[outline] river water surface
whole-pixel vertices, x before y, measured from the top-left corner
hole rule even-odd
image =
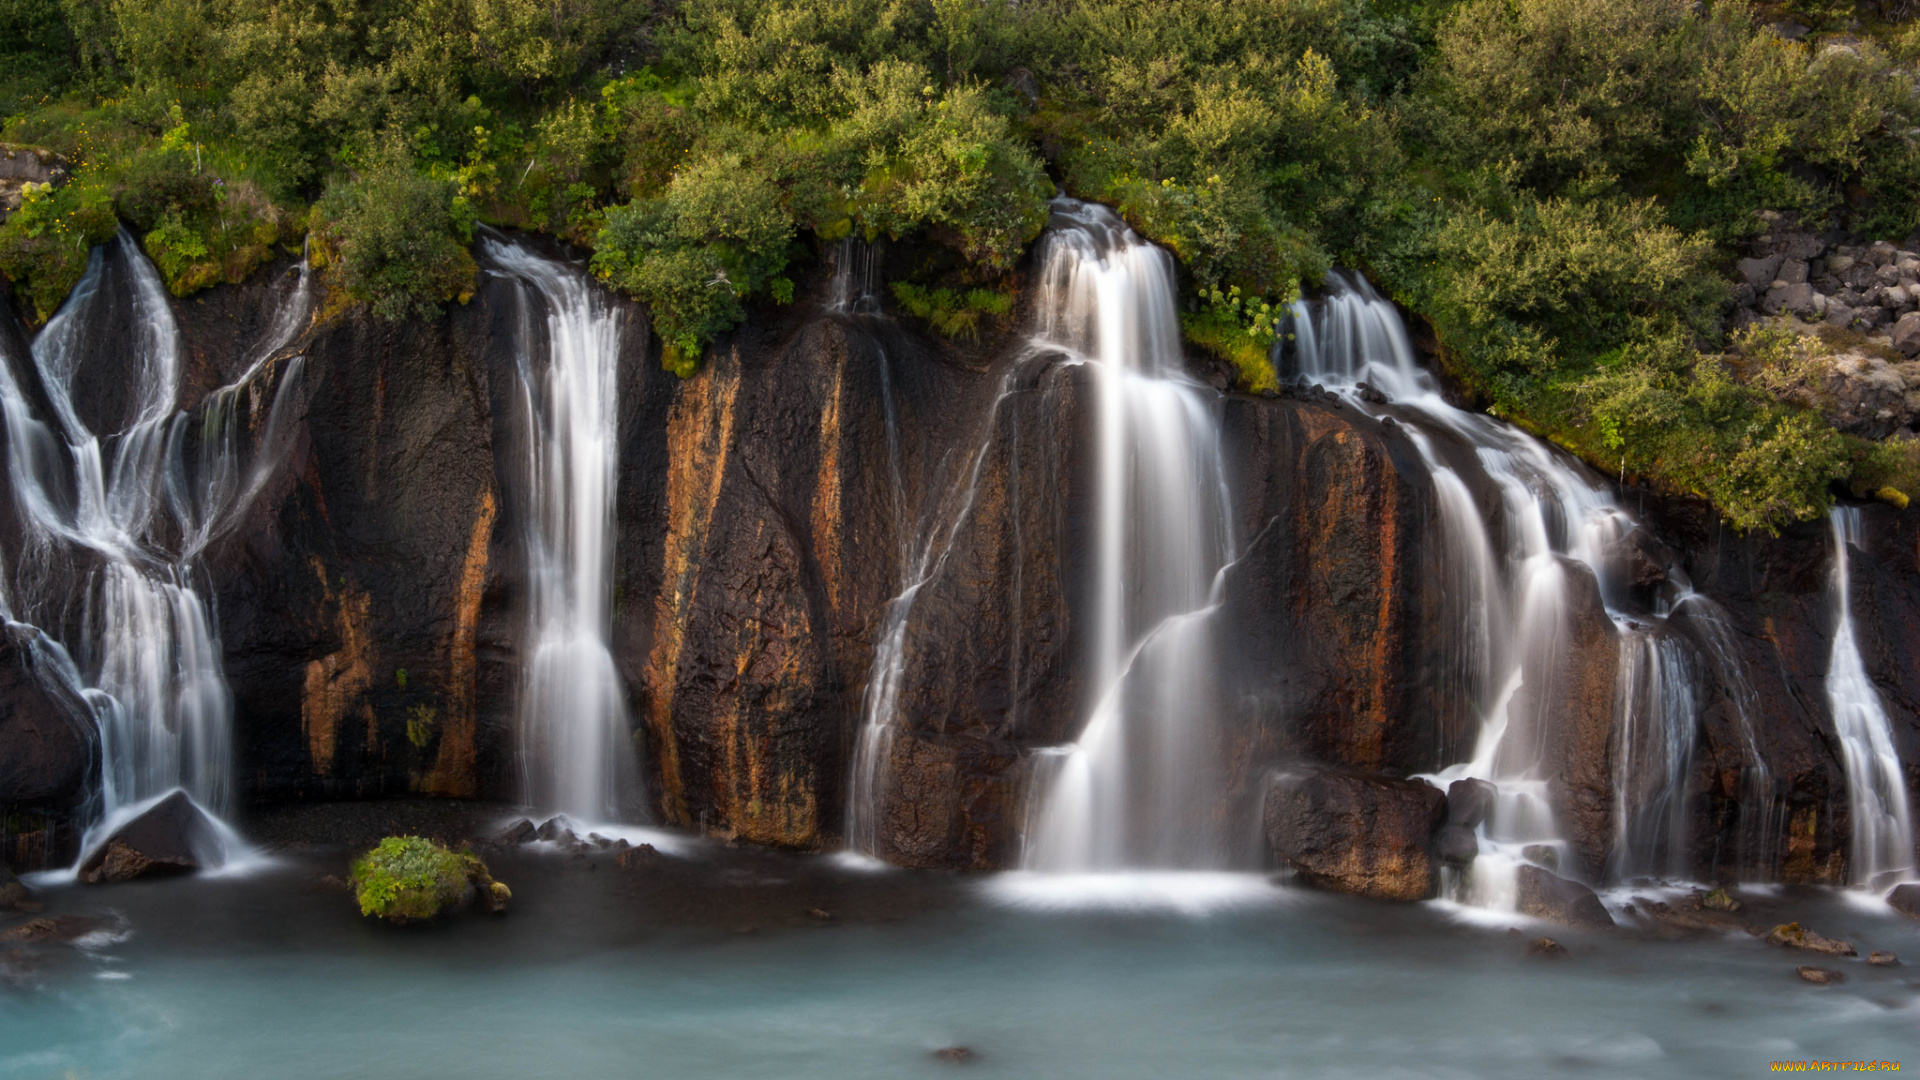
[[[492,854],[496,874],[516,888],[512,912],[400,929],[360,918],[346,891],[323,877],[344,872],[344,854],[308,851],[241,879],[189,879],[48,891],[48,913],[105,912],[117,930],[16,960],[11,983],[0,982],[0,1078],[661,1077],[1266,1077],[1352,1075],[1396,1077],[1720,1077],[1761,1074],[1772,1059],[1901,1060],[1920,1068],[1920,976],[1912,966],[1881,967],[1777,949],[1739,932],[1687,940],[1465,923],[1445,905],[1390,906],[1311,892],[1258,879],[1096,883],[1081,893],[1136,907],[1075,907],[1073,886],[853,868],[834,860],[695,845],[689,858],[661,857],[642,868],[531,850]],[[1820,890],[1746,894],[1754,922],[1798,918],[1823,933],[1920,961],[1920,924]],[[1844,971],[1842,986],[1812,987],[1793,970],[1806,963]],[[1571,948],[1563,958],[1528,957],[1525,943],[1544,931]],[[965,1065],[934,1056],[951,1045],[973,1051]]]

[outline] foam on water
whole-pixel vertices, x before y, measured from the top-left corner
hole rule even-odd
[[[1084,911],[1155,912],[1197,916],[1284,902],[1300,894],[1282,888],[1266,875],[1249,873],[1141,870],[1101,873],[1062,873],[1014,871],[994,875],[980,884],[981,893],[1000,905],[1038,911]]]

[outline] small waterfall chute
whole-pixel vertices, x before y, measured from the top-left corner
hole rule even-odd
[[[609,645],[613,596],[614,503],[619,456],[617,414],[622,327],[619,313],[580,268],[543,256],[526,245],[489,236],[483,243],[488,260],[517,283],[523,298],[515,355],[525,440],[524,495],[529,594],[525,665],[518,703],[520,765],[526,801],[538,809],[559,812],[584,827],[645,820],[646,811],[625,691]]]
[[[1861,518],[1859,508],[1837,507],[1830,514],[1834,551],[1832,582],[1836,621],[1825,687],[1847,777],[1851,828],[1850,877],[1854,885],[1874,890],[1911,877],[1915,868],[1910,806],[1888,716],[1866,670],[1858,646],[1851,606],[1850,549],[1861,546]]]

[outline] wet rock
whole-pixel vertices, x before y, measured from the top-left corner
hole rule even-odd
[[[1493,810],[1497,797],[1497,788],[1492,783],[1474,778],[1465,778],[1451,783],[1447,790],[1448,823],[1472,830],[1485,822]]]
[[[538,840],[570,844],[577,839],[561,817],[553,817],[542,823],[535,832],[535,836]]]
[[[1807,966],[1801,966],[1796,969],[1800,978],[1810,983],[1818,985],[1830,985],[1839,983],[1844,981],[1844,975],[1835,971]]]
[[[1549,794],[1574,860],[1567,868],[1593,880],[1602,876],[1614,839],[1616,712],[1617,672],[1620,661],[1619,632],[1605,608],[1594,573],[1585,564],[1560,558],[1566,599],[1565,633],[1548,656],[1538,661],[1549,677],[1532,686],[1532,679],[1513,695],[1509,713],[1534,731],[1544,751],[1541,759],[1548,772]]]
[[[539,838],[537,827],[528,819],[523,818],[518,820],[506,828],[500,835],[500,842],[510,845],[521,845],[533,842]]]
[[[105,926],[105,921],[96,917],[75,915],[35,918],[0,932],[0,943],[50,943],[59,944],[70,943]]]
[[[1701,907],[1709,910],[1732,913],[1741,910],[1741,904],[1730,896],[1724,888],[1716,888],[1706,893],[1700,897],[1698,902]]]
[[[0,630],[0,804],[33,806],[70,802],[79,795],[91,773],[95,756],[92,729],[85,706],[70,694],[61,691],[38,671],[29,649]]]
[[[1557,870],[1560,862],[1559,850],[1556,846],[1548,844],[1531,844],[1522,848],[1522,857],[1528,861],[1549,870]]]
[[[1539,867],[1524,865],[1518,868],[1518,908],[1523,914],[1576,927],[1611,927],[1615,925],[1611,916],[1592,890],[1583,885],[1557,876]]]
[[[1471,865],[1478,855],[1478,840],[1472,829],[1456,824],[1448,824],[1441,829],[1436,842],[1436,854],[1443,864],[1456,867],[1465,867]]]
[[[1268,840],[1281,862],[1310,883],[1339,892],[1392,900],[1422,900],[1437,895],[1439,862],[1434,850],[1435,835],[1445,821],[1446,799],[1438,789],[1420,782],[1331,771],[1278,774],[1268,788],[1263,815]]]
[[[1768,934],[1765,940],[1770,944],[1838,956],[1857,956],[1857,951],[1851,943],[1825,937],[1813,931],[1805,929],[1795,922],[1775,926]]]
[[[654,865],[661,857],[658,851],[650,844],[642,843],[627,850],[619,851],[614,857],[615,864],[624,869],[634,869]]]
[[[940,1060],[957,1064],[964,1064],[973,1062],[977,1057],[976,1053],[966,1046],[951,1046],[934,1051],[933,1056]]]
[[[1867,963],[1874,966],[1897,966],[1900,962],[1896,954],[1890,951],[1872,951],[1867,958]]]
[[[1920,884],[1909,883],[1896,886],[1886,895],[1887,904],[1897,911],[1912,918],[1920,919]]]
[[[212,823],[184,792],[176,791],[118,830],[83,862],[78,873],[83,881],[92,884],[117,883],[145,877],[190,873],[202,868],[204,859],[219,848],[220,841]]]
[[[1528,956],[1561,957],[1569,956],[1569,950],[1554,939],[1544,936],[1532,940],[1528,945],[1527,952]]]

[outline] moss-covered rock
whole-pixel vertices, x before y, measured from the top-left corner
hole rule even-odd
[[[504,884],[494,881],[483,861],[467,851],[454,852],[422,837],[389,837],[352,864],[351,881],[363,915],[382,918],[398,924],[427,920],[462,906],[470,898],[477,894],[490,911],[501,912],[512,895]]]

